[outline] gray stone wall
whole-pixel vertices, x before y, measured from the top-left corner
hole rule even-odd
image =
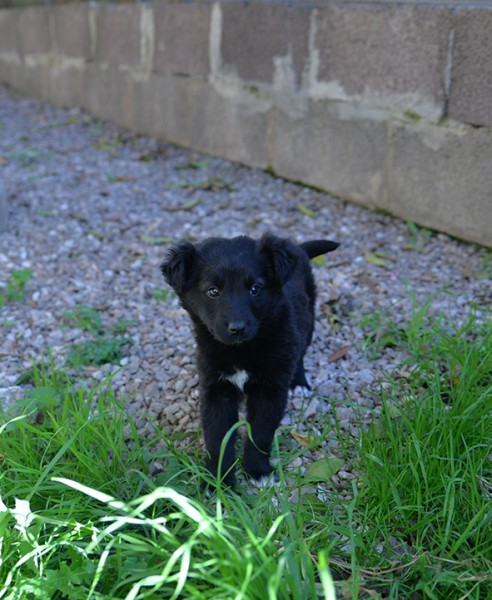
[[[473,241],[492,247],[492,6],[482,5],[409,2],[402,4],[331,2],[316,3],[212,2],[160,2],[155,3],[104,5],[79,4],[0,10],[0,81],[25,93],[41,97],[64,106],[80,106],[100,117],[110,119],[132,129],[253,166],[272,169],[281,176],[322,188],[335,195]]]

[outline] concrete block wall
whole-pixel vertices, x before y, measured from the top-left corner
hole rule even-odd
[[[319,3],[218,1],[172,2],[163,1],[153,3],[97,5],[80,4],[0,10],[0,81],[25,93],[41,97],[64,106],[81,106],[99,117],[110,119],[132,129],[253,166],[272,169],[281,176],[316,186],[338,196],[492,248],[492,6],[443,3],[352,3],[345,0]]]

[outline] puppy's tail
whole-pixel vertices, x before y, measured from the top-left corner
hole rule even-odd
[[[328,240],[310,240],[312,241],[307,241],[300,244],[300,247],[304,249],[309,258],[310,259],[323,254],[333,251],[339,247],[339,243]]]

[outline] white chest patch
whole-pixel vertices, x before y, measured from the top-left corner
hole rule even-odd
[[[244,391],[244,387],[249,379],[250,375],[247,371],[242,369],[243,370],[236,370],[233,374],[229,375],[222,375],[221,378],[230,382],[242,392]]]

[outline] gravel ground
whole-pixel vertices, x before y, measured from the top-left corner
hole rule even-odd
[[[396,368],[401,357],[391,347],[371,359],[364,350],[363,318],[387,312],[398,323],[407,318],[411,309],[410,289],[419,303],[434,295],[433,312],[444,312],[454,321],[464,320],[472,303],[491,305],[491,252],[441,235],[415,229],[400,221],[333,198],[329,195],[279,179],[266,173],[135,134],[94,119],[79,110],[61,110],[43,102],[18,96],[0,87],[0,177],[8,207],[7,224],[0,236],[0,295],[13,271],[32,269],[23,302],[7,302],[0,311],[0,388],[11,388],[21,373],[51,352],[56,362],[62,364],[75,344],[90,340],[95,335],[77,327],[65,315],[81,304],[98,310],[107,329],[124,320],[131,343],[123,347],[119,363],[86,368],[83,374],[96,381],[115,371],[114,388],[125,400],[143,436],[152,430],[152,424],[190,430],[198,428],[197,377],[193,360],[193,342],[187,316],[167,289],[159,270],[168,241],[246,234],[256,237],[269,230],[298,241],[325,236],[341,243],[340,249],[328,255],[326,265],[314,266],[318,289],[317,324],[313,343],[306,357],[307,372],[315,391],[310,401],[294,394],[284,424],[304,428],[297,420],[302,407],[304,423],[315,423],[318,415],[336,411],[342,427],[350,432],[359,405],[368,419],[380,407],[376,384],[381,372]]]

